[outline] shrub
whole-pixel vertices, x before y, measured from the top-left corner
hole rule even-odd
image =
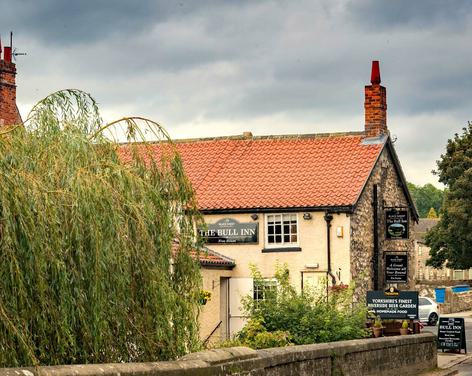
[[[368,332],[365,327],[367,311],[364,303],[353,304],[353,295],[354,285],[337,289],[326,297],[325,289],[298,291],[290,285],[287,266],[278,266],[275,275],[278,285],[277,289],[269,290],[263,300],[256,301],[250,296],[244,298],[243,304],[250,318],[249,324],[253,325],[254,320],[264,327],[269,333],[286,332],[291,343],[299,345],[361,338],[368,336]],[[255,284],[263,283],[263,279],[256,267],[252,265],[252,272]],[[243,331],[247,331],[246,326]]]
[[[264,325],[265,323],[263,318],[259,317],[255,317],[250,319],[241,331],[236,336],[236,340],[241,344],[256,349],[285,346],[290,344],[289,337],[289,332],[278,330],[270,332],[267,329]]]

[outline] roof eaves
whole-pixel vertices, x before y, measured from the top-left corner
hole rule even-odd
[[[351,213],[354,209],[353,205],[325,205],[323,206],[314,206],[272,207],[252,207],[230,208],[212,208],[200,209],[200,212],[204,214],[221,214],[244,213],[253,213],[288,212],[297,212],[304,211],[309,212],[324,211],[328,210],[332,212],[344,212]]]
[[[219,253],[215,251],[203,246],[202,248],[201,246],[201,251],[212,255],[222,259],[224,261],[216,261],[214,262],[202,259],[200,259],[200,265],[202,266],[219,267],[223,267],[227,268],[232,269],[236,266],[235,260]]]

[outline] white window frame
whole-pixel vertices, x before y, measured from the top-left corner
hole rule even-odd
[[[266,298],[264,292],[265,288],[271,289],[275,289],[275,291],[278,291],[279,286],[278,281],[274,278],[264,278],[261,280],[254,280],[253,283],[253,298],[255,303],[266,300]],[[259,292],[261,287],[262,287],[262,291],[261,291],[263,296],[262,299],[257,299],[255,295],[258,290]],[[261,282],[261,286],[257,286],[257,282]]]
[[[298,213],[287,213],[269,213],[265,214],[264,228],[265,238],[265,248],[284,248],[299,247],[300,235],[300,230],[299,228],[300,224],[299,217]],[[282,243],[269,243],[268,225],[268,221],[270,216],[281,216],[282,222]],[[297,235],[297,242],[284,242],[283,237],[284,236],[283,231],[283,215],[295,215],[297,228],[296,237]]]

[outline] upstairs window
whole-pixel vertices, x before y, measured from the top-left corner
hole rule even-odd
[[[298,244],[298,225],[297,214],[268,214],[266,217],[266,236],[267,246],[292,246]]]

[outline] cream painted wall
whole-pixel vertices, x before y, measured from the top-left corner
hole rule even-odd
[[[232,270],[213,269],[202,267],[201,272],[203,283],[203,289],[211,292],[212,295],[205,305],[201,306],[200,317],[199,315],[200,335],[201,340],[204,341],[208,338],[223,317],[221,317],[222,313],[220,311],[220,286],[221,277],[228,277],[232,276]],[[221,337],[221,325],[207,341],[210,346],[226,339]]]
[[[259,222],[259,244],[207,244],[206,246],[211,249],[235,260],[236,266],[232,272],[232,277],[250,277],[249,267],[250,263],[257,265],[263,276],[267,278],[273,277],[276,263],[288,263],[292,284],[299,289],[301,288],[301,272],[313,271],[327,273],[327,251],[326,246],[327,242],[326,225],[324,218],[324,212],[311,212],[312,220],[303,220],[303,212],[298,213],[298,233],[299,239],[298,246],[303,250],[299,252],[279,252],[263,253],[262,249],[266,247],[265,230],[265,215],[260,213],[257,221],[251,220],[250,213],[244,214],[205,215],[206,224],[214,223],[223,218],[232,218],[240,222]],[[331,233],[332,272],[341,272],[341,282],[349,283],[351,279],[350,268],[350,256],[349,252],[350,238],[349,230],[350,226],[350,219],[345,213],[333,214]],[[343,237],[336,237],[336,230],[339,226],[343,228]],[[306,264],[319,264],[318,269],[307,269]]]

